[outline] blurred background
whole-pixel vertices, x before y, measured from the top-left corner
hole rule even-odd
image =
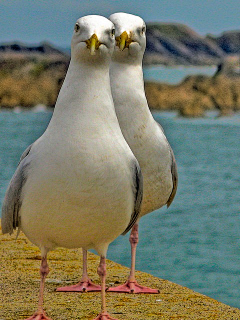
[[[74,23],[79,17],[89,14],[99,14],[107,17],[112,13],[122,11],[141,16],[147,22],[147,45],[143,65],[146,93],[150,107],[155,118],[163,127],[176,156],[179,174],[179,187],[175,200],[169,209],[162,208],[143,218],[140,224],[140,240],[137,253],[137,269],[188,287],[232,306],[240,308],[240,238],[240,174],[240,26],[239,22],[240,12],[239,1],[200,0],[164,1],[54,1],[9,0],[0,2],[0,203],[1,205],[9,181],[25,148],[42,134],[50,121],[54,105],[68,67],[70,56],[70,44]],[[130,266],[130,249],[127,236],[116,239],[110,246],[108,258],[125,265]]]

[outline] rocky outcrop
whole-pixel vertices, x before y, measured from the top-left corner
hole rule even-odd
[[[120,320],[130,320],[134,319],[141,320],[167,320],[174,319],[197,320],[201,319],[212,320],[240,320],[240,310],[229,306],[192,290],[164,279],[160,279],[144,272],[136,271],[137,280],[142,284],[160,289],[160,294],[137,294],[133,295],[108,293],[107,300],[109,311]],[[9,320],[26,318],[35,311],[40,278],[39,271],[41,257],[39,249],[30,243],[21,231],[16,242],[16,235],[2,235],[0,227],[1,259],[1,270],[0,274],[1,292],[1,298],[0,319]],[[49,253],[50,276],[46,278],[46,289],[44,295],[44,304],[48,316],[54,319],[93,319],[98,312],[100,297],[100,293],[81,294],[81,299],[78,294],[62,294],[55,291],[57,287],[75,283],[79,277],[79,267],[82,263],[80,251],[76,249],[69,249],[59,248]],[[108,259],[107,264],[108,271],[107,286],[111,286],[124,282],[129,273],[129,269]],[[96,268],[100,258],[89,251],[88,256],[88,271],[94,283],[98,283],[99,279]]]
[[[220,75],[224,75],[228,77],[235,78],[236,78],[240,77],[240,56],[229,56],[221,62],[218,66],[215,76]]]
[[[240,31],[225,33],[219,37],[208,36],[204,38],[186,26],[179,24],[149,24],[147,28],[147,46],[144,63],[152,63],[197,65],[204,64],[218,64],[218,69],[214,77],[200,76],[192,76],[187,78],[181,83],[177,85],[170,85],[158,83],[146,83],[146,94],[151,108],[162,110],[178,110],[182,116],[203,116],[206,110],[218,109],[221,114],[228,114],[235,111],[240,110],[240,74],[239,70]],[[17,106],[26,107],[31,107],[37,104],[42,104],[53,107],[67,70],[70,57],[67,53],[46,43],[35,46],[29,46],[19,43],[0,45],[0,108],[12,108]]]
[[[226,75],[227,66],[231,62],[227,61],[225,66],[223,63],[214,77],[200,76],[192,76],[188,77],[181,83],[177,85],[172,85],[161,83],[146,82],[146,93],[150,108],[161,110],[178,110],[181,115],[192,117],[203,116],[206,110],[219,110],[221,114],[228,114],[235,111],[240,110],[240,77],[231,77]],[[47,106],[54,107],[56,99],[66,73],[68,67],[69,59],[52,57],[48,56],[48,58],[38,57],[12,59],[12,58],[0,60],[0,107],[5,108],[13,108],[17,106],[26,107],[32,107],[37,104],[43,104]]]
[[[12,108],[17,106],[26,107],[31,107],[37,104],[44,104],[51,107],[55,106],[56,99],[66,73],[69,63],[69,59],[63,56],[50,55],[36,56],[21,56],[14,57],[8,54],[4,58],[0,57],[0,108]]]
[[[231,78],[219,75],[214,77],[202,76],[189,76],[181,83],[177,85],[171,85],[148,82],[145,85],[146,94],[150,108],[160,110],[178,110],[180,115],[188,117],[197,117],[204,116],[205,112],[209,110],[219,110],[220,115],[227,115],[240,110],[240,78]]]

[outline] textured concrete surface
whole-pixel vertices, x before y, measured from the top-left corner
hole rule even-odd
[[[152,276],[142,272],[137,272],[137,280],[144,285],[149,281],[151,286],[159,289],[161,294],[145,295],[107,293],[107,304],[109,313],[114,317],[120,320],[131,320],[162,319],[166,320],[179,319],[194,319],[201,320],[212,319],[217,320],[240,319],[240,310],[226,305],[208,297],[176,284]],[[22,233],[16,241],[14,236],[0,235],[0,320],[19,320],[27,318],[35,312],[38,299],[40,255],[38,248],[31,244]],[[58,293],[54,291],[56,287],[75,283],[79,280],[82,260],[80,250],[57,249],[49,254],[48,258],[50,270],[46,283],[45,296],[45,309],[48,315],[53,320],[92,319],[96,317],[100,310],[100,293]],[[108,286],[124,282],[129,272],[129,269],[108,260],[107,265],[108,276],[107,281]],[[96,271],[99,261],[99,257],[89,253],[89,274],[94,282],[100,283]]]

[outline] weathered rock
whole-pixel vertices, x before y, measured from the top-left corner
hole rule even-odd
[[[196,320],[240,320],[240,310],[221,303],[213,299],[171,282],[154,277],[147,273],[137,272],[136,276],[138,281],[143,284],[160,289],[160,294],[154,294],[150,295],[107,293],[106,298],[109,313],[115,318],[122,320],[168,320],[173,319]],[[22,233],[16,241],[15,236],[1,235],[0,227],[0,244],[1,250],[0,263],[1,267],[0,278],[0,319],[7,320],[16,320],[25,319],[33,314],[37,307],[39,287],[39,279],[40,253],[39,249],[30,243]],[[56,287],[75,283],[80,279],[81,257],[80,250],[58,249],[49,253],[49,262],[50,272],[46,280],[44,304],[48,316],[55,320],[78,320],[93,319],[100,312],[100,293],[65,293],[55,292]],[[111,286],[115,284],[124,282],[129,273],[129,269],[113,262],[107,260],[107,285]],[[96,271],[100,258],[90,253],[88,258],[89,274],[94,282],[99,283],[99,278]]]
[[[240,110],[240,77],[233,75],[233,69],[236,68],[238,59],[232,58],[222,63],[214,77],[200,76],[189,76],[181,83],[177,85],[171,85],[160,83],[146,83],[146,93],[150,108],[161,110],[178,110],[181,115],[191,117],[196,117],[203,116],[206,110],[211,110],[218,109],[220,113],[225,115]],[[54,107],[57,97],[68,67],[69,61],[69,56],[52,54],[34,55],[14,55],[6,53],[3,59],[0,55],[0,107],[5,108],[15,108],[16,106],[27,107],[32,107],[37,104],[43,104],[50,107]],[[166,28],[165,32],[179,40],[183,41],[189,32],[186,28],[180,33],[175,34],[174,28],[170,29]],[[191,35],[192,42],[195,36],[194,31]]]
[[[223,75],[224,76],[232,78],[240,78],[240,56],[236,56],[236,55],[234,56],[230,56],[224,59],[218,66],[215,76]]]
[[[22,57],[14,58],[10,57],[0,60],[0,107],[7,108],[13,108],[16,106],[27,107],[31,107],[37,104],[43,104],[52,107],[55,105],[56,99],[68,67],[69,59],[62,57],[61,58],[54,56],[42,58],[30,57],[31,58]]]
[[[232,79],[221,75],[213,77],[203,76],[189,76],[181,83],[177,85],[173,85],[161,84],[149,82],[145,84],[146,95],[149,103],[150,108],[160,110],[178,110],[182,116],[195,117],[203,116],[206,110],[219,110],[220,114],[225,115],[230,114],[233,112],[240,110],[240,79]]]

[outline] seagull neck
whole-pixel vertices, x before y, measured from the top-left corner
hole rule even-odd
[[[115,107],[119,122],[126,113],[136,120],[138,116],[144,116],[148,117],[151,115],[145,95],[142,66],[140,63],[133,65],[128,64],[115,62],[113,61],[110,67],[110,72],[111,88]]]
[[[68,86],[68,89],[72,88],[72,90],[83,91],[87,89],[87,92],[93,93],[97,88],[94,86],[102,87],[103,85],[109,87],[109,64],[101,63],[82,63],[71,61],[69,67],[65,80],[65,85]]]
[[[62,132],[67,132],[67,134],[74,128],[78,131],[80,126],[83,132],[86,127],[86,131],[90,131],[97,135],[98,131],[108,127],[108,128],[116,126],[118,122],[113,103],[111,92],[108,66],[85,65],[81,65],[71,62],[64,82],[59,94],[51,121],[48,127],[48,131],[55,130],[56,127],[60,127]]]
[[[71,60],[69,67],[66,77],[60,92],[58,98],[56,105],[56,109],[66,109],[65,112],[71,112],[72,115],[74,115],[74,110],[77,114],[86,112],[90,115],[95,112],[99,109],[109,108],[109,106],[113,106],[110,84],[109,73],[109,69],[108,65],[104,64],[85,64],[77,63]]]

